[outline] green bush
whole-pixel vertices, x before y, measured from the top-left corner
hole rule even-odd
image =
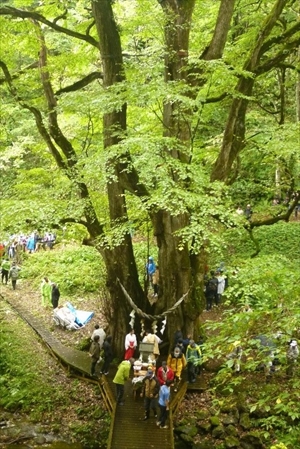
[[[58,284],[62,293],[66,295],[79,295],[97,292],[105,289],[105,269],[103,261],[98,251],[92,247],[78,246],[74,244],[66,246],[56,246],[52,251],[40,251],[27,256],[23,261],[22,270],[22,277],[26,279],[30,279],[35,287],[39,286],[43,277],[47,276],[52,281]]]

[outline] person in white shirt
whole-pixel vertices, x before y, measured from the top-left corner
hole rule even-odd
[[[144,343],[150,343],[154,345],[153,350],[153,354],[151,355],[151,359],[154,360],[156,360],[160,354],[159,348],[159,344],[163,342],[162,341],[156,334],[151,334],[151,332],[149,330],[145,332],[145,335],[142,341]]]
[[[100,328],[99,324],[96,324],[92,335],[91,337],[91,341],[94,341],[94,337],[97,335],[99,335],[99,341],[100,349],[102,349],[103,343],[106,337],[106,335],[105,331],[101,328]]]
[[[125,340],[125,354],[124,359],[127,360],[128,360],[134,357],[135,350],[137,346],[137,340],[134,329],[131,329],[129,333],[126,335]]]
[[[217,299],[216,297],[217,304],[218,306],[221,302],[222,296],[224,292],[225,288],[225,278],[222,274],[221,272],[217,272],[217,276],[216,276],[218,281],[217,292]]]

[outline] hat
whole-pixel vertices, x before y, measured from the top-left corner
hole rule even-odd
[[[297,346],[297,341],[296,340],[292,340],[290,344],[290,346],[294,347]]]
[[[153,375],[153,371],[149,369],[147,372],[148,377],[149,376]]]

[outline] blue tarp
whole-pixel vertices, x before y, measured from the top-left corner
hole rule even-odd
[[[74,314],[75,318],[75,322],[81,327],[85,325],[86,323],[90,321],[90,319],[94,316],[94,312],[93,312],[78,310],[72,305],[72,304],[68,303],[66,305],[70,311]]]

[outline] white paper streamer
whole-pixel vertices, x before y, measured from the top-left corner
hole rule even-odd
[[[157,321],[153,321],[152,326],[153,333],[156,334],[157,332]]]
[[[141,319],[141,331],[140,335],[143,336],[144,336],[145,329],[144,326],[144,319]]]
[[[132,330],[134,328],[135,318],[135,312],[136,311],[132,310],[129,316],[132,318],[130,320],[129,323]]]
[[[162,322],[162,326],[160,332],[162,336],[165,330],[167,321],[167,317],[165,315],[165,318]]]

